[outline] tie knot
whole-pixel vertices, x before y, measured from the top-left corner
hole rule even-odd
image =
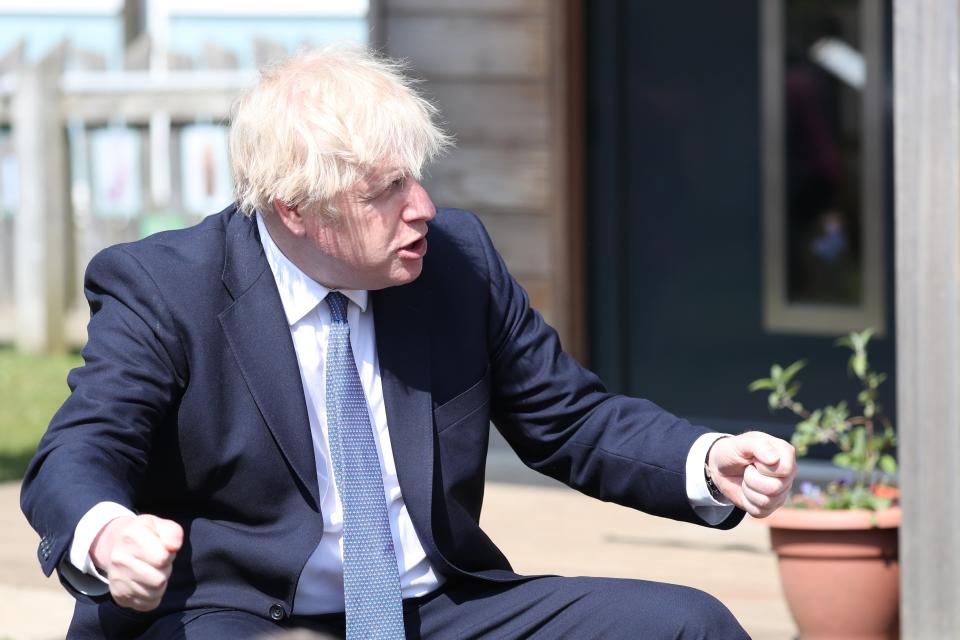
[[[330,309],[333,322],[342,323],[347,323],[347,316],[346,312],[348,300],[341,292],[333,291],[327,294],[325,299]]]

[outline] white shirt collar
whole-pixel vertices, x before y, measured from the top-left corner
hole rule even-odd
[[[309,277],[286,257],[272,239],[262,219],[261,214],[257,212],[256,217],[260,238],[266,257],[274,276],[287,320],[291,326],[297,323],[322,302],[330,290]],[[340,292],[357,305],[364,312],[368,301],[368,290],[340,290]]]

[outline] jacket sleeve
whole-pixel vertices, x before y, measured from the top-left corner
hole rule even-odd
[[[67,382],[72,392],[52,420],[28,468],[22,485],[21,506],[28,520],[42,538],[37,554],[46,576],[67,560],[72,537],[80,518],[99,502],[113,502],[135,510],[137,490],[146,468],[155,432],[175,406],[184,384],[184,356],[166,306],[151,276],[123,244],[103,251],[92,260],[86,272],[85,289],[91,312],[87,343],[82,352],[84,364],[70,372]]]
[[[563,351],[557,334],[530,305],[526,293],[509,272],[478,221],[478,241],[484,249],[489,277],[488,338],[493,386],[492,420],[525,464],[588,495],[664,517],[704,524],[691,507],[686,491],[685,470],[687,454],[699,436],[709,431],[670,414],[650,401],[608,393],[597,376],[579,365],[570,355]],[[738,509],[716,527],[731,528],[743,518],[743,512]]]

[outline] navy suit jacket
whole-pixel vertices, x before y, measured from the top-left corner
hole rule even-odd
[[[160,608],[149,615],[122,610],[106,598],[79,597],[74,630],[142,625],[158,614],[215,607],[240,609],[266,616],[291,613],[299,574],[323,534],[313,449],[297,359],[275,282],[262,250],[256,223],[231,207],[190,229],[163,233],[101,252],[89,264],[85,287],[91,310],[84,364],[67,378],[73,392],[54,418],[24,479],[22,508],[42,539],[37,555],[48,576],[65,558],[78,520],[99,501],[114,501],[138,511],[176,520],[184,527],[185,539]],[[433,566],[450,579],[468,575],[491,580],[518,580],[504,556],[479,527],[489,429],[491,420],[527,465],[590,495],[663,516],[702,524],[689,505],[685,487],[685,461],[690,446],[705,430],[673,416],[647,401],[609,394],[598,379],[563,352],[556,334],[528,304],[527,296],[508,271],[476,217],[462,210],[440,210],[431,225],[422,276],[408,285],[371,292],[383,389],[399,479],[410,516]],[[733,527],[744,515],[738,510],[720,526]]]

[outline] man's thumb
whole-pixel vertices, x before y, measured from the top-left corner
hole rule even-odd
[[[768,469],[776,468],[780,460],[780,455],[774,448],[761,445],[755,452],[755,460]]]
[[[779,470],[781,460],[778,452],[773,448],[765,444],[761,444],[754,452],[754,460],[753,465],[762,475],[777,477],[782,475]]]
[[[752,462],[761,471],[775,469],[780,461],[780,453],[768,442],[766,437],[757,437],[758,434],[751,432],[741,436],[739,452],[748,462]]]
[[[175,521],[158,518],[154,518],[152,522],[153,527],[164,546],[171,552],[177,552],[181,548],[183,541],[183,528]]]

